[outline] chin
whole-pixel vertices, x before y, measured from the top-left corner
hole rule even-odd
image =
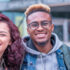
[[[46,44],[46,42],[38,42],[36,43],[40,46],[45,46]]]
[[[45,46],[47,42],[48,44],[48,41],[46,40],[44,41],[36,41],[36,43],[40,46]]]

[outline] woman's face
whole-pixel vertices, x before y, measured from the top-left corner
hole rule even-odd
[[[11,41],[10,32],[8,25],[7,26],[6,22],[0,22],[0,55],[2,53],[3,54],[8,45],[11,45]]]

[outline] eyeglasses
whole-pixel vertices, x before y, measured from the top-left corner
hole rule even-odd
[[[37,22],[33,22],[27,25],[27,26],[33,30],[37,29],[40,25],[42,25],[40,26],[46,29],[48,28],[49,25],[50,27],[51,21],[44,21],[40,23]]]

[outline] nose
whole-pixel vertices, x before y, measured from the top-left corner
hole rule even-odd
[[[41,24],[39,24],[38,28],[36,29],[40,31],[44,29],[43,28]]]

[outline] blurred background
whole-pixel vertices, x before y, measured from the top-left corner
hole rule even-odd
[[[52,22],[55,26],[54,30],[55,34],[56,32],[60,39],[61,40],[65,43],[70,46],[70,0],[0,0],[0,13],[2,13],[9,17],[14,23],[15,24],[17,25],[20,31],[21,35],[21,37],[23,37],[27,35],[26,27],[26,23],[25,25],[26,21],[24,13],[28,6],[33,5],[31,4],[36,4],[41,3],[49,5],[51,8],[52,20],[53,18]]]

